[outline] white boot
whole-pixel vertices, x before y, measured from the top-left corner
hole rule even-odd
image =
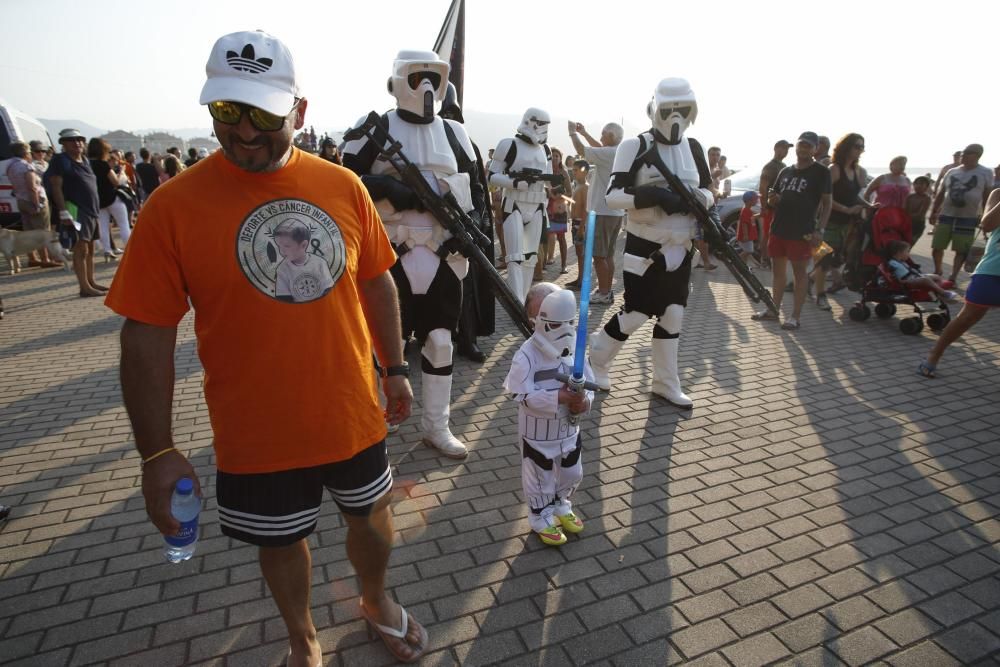
[[[421,420],[424,443],[439,450],[442,454],[450,458],[463,459],[468,455],[467,447],[451,433],[449,427],[452,375],[433,375],[423,372],[422,383],[423,414]]]
[[[529,281],[525,283],[523,268],[523,261],[515,261],[507,260],[507,272],[506,281],[514,295],[518,297],[521,303],[523,303],[527,290],[530,285],[530,273],[529,276]]]
[[[521,263],[522,283],[523,291],[518,294],[519,300],[522,304],[525,302],[528,292],[534,282],[534,277],[538,255],[533,255]]]
[[[590,335],[590,363],[594,374],[595,382],[602,390],[609,391],[611,387],[609,375],[611,365],[615,357],[623,345],[623,341],[619,341],[611,337],[602,328]]]
[[[679,342],[679,338],[665,339],[653,338],[652,343],[652,355],[654,376],[651,391],[665,399],[670,403],[678,407],[687,409],[693,407],[693,400],[682,392],[678,372],[678,364],[677,357]]]

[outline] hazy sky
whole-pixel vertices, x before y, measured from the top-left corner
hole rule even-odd
[[[1000,130],[994,54],[987,45],[1000,24],[1000,1],[970,0],[960,3],[893,2],[880,0],[718,2],[547,0],[467,0],[466,109],[520,114],[527,106],[542,106],[555,116],[578,118],[596,131],[603,122],[622,119],[636,127],[648,126],[644,107],[659,79],[669,76],[687,77],[698,95],[700,113],[692,134],[707,144],[721,144],[733,164],[762,164],[777,138],[793,139],[806,128],[837,138],[847,131],[860,131],[868,141],[864,162],[875,169],[897,154],[908,154],[911,166],[942,165],[954,150],[974,141],[986,145],[985,164],[1000,163]],[[118,2],[103,0],[0,0],[6,30],[0,68],[0,94],[8,103],[40,118],[76,118],[106,129],[209,127],[208,113],[197,104],[209,50],[218,35],[242,29],[263,29],[285,40],[295,56],[309,107],[306,121],[320,128],[344,128],[371,109],[385,110],[393,104],[384,87],[394,55],[401,48],[431,48],[450,0],[366,0],[361,3],[188,0],[161,2]],[[564,126],[553,128],[549,142],[570,149]]]

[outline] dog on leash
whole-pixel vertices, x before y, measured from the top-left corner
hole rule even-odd
[[[39,230],[19,231],[7,229],[0,229],[0,252],[6,259],[10,267],[10,276],[19,273],[21,269],[19,255],[26,254],[46,247],[52,260],[63,263],[64,270],[69,270],[69,264],[67,260],[72,258],[59,242],[57,233],[49,230]]]

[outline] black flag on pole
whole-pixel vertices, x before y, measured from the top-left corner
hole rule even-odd
[[[447,61],[450,65],[450,71],[449,80],[455,85],[459,107],[463,107],[464,79],[465,31],[465,0],[452,0],[444,22],[437,38],[433,49],[441,59]]]

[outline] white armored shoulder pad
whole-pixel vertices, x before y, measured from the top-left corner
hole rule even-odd
[[[621,142],[617,148],[613,165],[611,181],[606,196],[607,205],[611,208],[627,210],[634,208],[634,195],[626,193],[625,188],[634,186],[630,176],[634,162],[638,156],[642,143],[639,137],[632,137]],[[652,142],[646,142],[647,147]]]

